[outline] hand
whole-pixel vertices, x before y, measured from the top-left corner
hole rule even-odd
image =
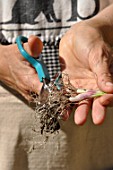
[[[30,92],[34,92],[39,93],[40,90],[42,86],[42,83],[39,82],[38,76],[35,70],[24,58],[20,53],[16,44],[11,44],[13,45],[4,46],[0,46],[1,61],[0,64],[0,80],[13,89],[14,89],[17,91],[28,100],[31,100]],[[30,36],[29,40],[28,38],[28,43],[23,44],[24,49],[32,56],[35,58],[41,53],[43,46],[43,45],[39,38],[35,36]]]
[[[92,100],[85,100],[79,103],[75,112],[74,119],[76,124],[82,124],[86,121],[87,117],[87,115],[92,105],[92,117],[94,124],[98,124],[102,123],[105,117],[106,110],[106,106],[111,105],[113,104],[113,84],[112,79],[113,67],[113,61],[112,50],[104,40],[104,38],[99,30],[91,25],[88,24],[88,21],[81,22],[76,24],[70,28],[70,29],[64,36],[61,40],[59,50],[60,57],[62,69],[63,72],[69,75],[69,77],[71,84],[77,88],[94,89],[99,89],[107,93],[99,98],[95,98],[92,102]]]

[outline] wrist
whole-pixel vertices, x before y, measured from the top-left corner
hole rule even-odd
[[[87,24],[92,27],[98,30],[98,31],[102,36],[105,42],[112,46],[113,46],[113,37],[112,39],[113,35],[113,30],[112,32],[113,28],[113,25],[109,22],[111,21],[107,21],[102,19],[98,17],[95,17],[91,19],[86,21]]]
[[[103,38],[105,41],[106,42],[110,45],[113,46],[113,37],[112,39],[113,35],[113,30],[112,32],[113,28],[113,16],[112,18],[113,14],[113,5],[111,5],[109,6],[102,11],[94,17],[86,21],[87,23],[88,24],[93,27],[99,30],[97,31],[100,31],[101,35],[102,33]]]

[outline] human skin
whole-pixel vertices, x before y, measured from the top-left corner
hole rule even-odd
[[[63,72],[68,74],[72,85],[78,88],[95,89],[99,89],[107,93],[101,97],[97,98],[93,100],[85,100],[77,104],[77,107],[75,111],[74,117],[75,123],[79,125],[84,124],[87,118],[88,112],[92,106],[92,119],[95,124],[99,124],[103,122],[106,113],[106,109],[109,105],[113,106],[113,80],[112,82],[113,76],[113,52],[111,47],[113,46],[113,16],[113,5],[106,8],[101,12],[93,18],[88,20],[77,23],[70,28],[64,36],[60,42],[59,53]]]
[[[42,86],[42,83],[40,83],[36,72],[34,68],[28,63],[20,53],[16,44],[6,46],[0,45],[0,80],[7,85],[21,94],[25,99],[30,100],[32,99],[30,95],[30,92],[34,92],[39,93],[40,90]],[[42,42],[41,41],[38,37],[34,36],[30,36],[28,40],[28,43],[24,43],[23,46],[26,51],[32,56],[35,58],[41,53],[43,46]]]
[[[89,110],[92,105],[92,116],[94,124],[98,124],[102,123],[105,117],[106,109],[107,106],[112,105],[113,101],[113,94],[112,74],[111,76],[112,70],[108,69],[112,66],[112,52],[111,47],[113,43],[112,35],[113,21],[112,17],[113,15],[113,5],[107,8],[100,13],[95,17],[89,20],[78,23],[72,26],[62,39],[60,43],[59,53],[65,67],[62,71],[68,73],[71,83],[76,87],[89,89],[91,88],[95,89],[99,89],[109,94],[107,94],[92,101],[85,100],[79,103],[76,111],[74,119],[76,124],[82,124],[86,121]],[[37,74],[35,70],[21,55],[18,49],[16,43],[8,46],[0,46],[1,61],[0,64],[0,80],[10,87],[16,90],[28,100],[32,100],[29,94],[31,90],[32,91],[39,93],[40,89],[41,89],[42,85],[39,81]],[[26,51],[31,55],[35,57],[39,55],[42,50],[43,45],[42,44],[38,37],[32,36],[28,39],[28,43],[23,44]]]

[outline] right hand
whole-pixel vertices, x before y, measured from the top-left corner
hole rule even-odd
[[[77,108],[75,112],[74,119],[76,124],[82,124],[86,121],[88,113],[92,105],[92,117],[94,124],[98,124],[102,123],[105,117],[106,110],[106,106],[112,105],[113,107],[113,83],[112,79],[113,75],[110,74],[113,73],[113,63],[112,50],[104,40],[104,38],[100,31],[96,28],[91,23],[89,24],[90,21],[82,21],[72,26],[67,32],[61,40],[60,45],[60,57],[61,61],[62,69],[63,72],[69,75],[69,78],[72,85],[77,88],[90,89],[99,89],[109,94],[107,94],[93,100],[85,100],[77,104]],[[112,70],[109,70],[111,66]]]
[[[11,44],[13,45],[3,46],[1,44],[0,48],[1,56],[0,61],[1,59],[0,66],[0,80],[7,85],[21,94],[25,99],[30,100],[33,98],[30,96],[30,92],[34,92],[39,93],[40,90],[42,86],[42,83],[39,81],[37,73],[33,67],[31,66],[29,62],[25,60],[25,59],[20,53],[16,44]],[[41,41],[38,37],[32,35],[32,36],[29,37],[28,42],[23,44],[24,49],[32,56],[35,58],[41,53],[43,46],[42,42]]]

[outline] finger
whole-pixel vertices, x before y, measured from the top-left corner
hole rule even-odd
[[[43,83],[40,82],[38,77],[37,72],[34,76],[33,74],[33,78],[32,76],[30,80],[31,82],[31,91],[32,91],[39,94],[42,88],[43,84]]]
[[[74,120],[77,125],[82,125],[84,122],[85,124],[85,122],[87,118],[87,116],[91,106],[91,101],[87,100],[83,100],[85,101],[81,101],[78,106],[75,112],[74,116]]]
[[[28,101],[30,102],[34,100],[33,99],[32,96],[27,93],[21,93],[24,98]]]
[[[25,65],[23,69],[22,68],[21,66],[22,75],[20,72],[17,72],[17,75],[15,80],[18,87],[18,90],[19,88],[22,92],[24,89],[26,95],[26,91],[29,95],[29,92],[34,92],[38,94],[39,94],[43,84],[41,83],[40,82],[37,74],[33,68]]]
[[[28,94],[30,93],[24,88],[19,87],[15,85],[15,89],[14,86],[13,84],[13,90],[14,88],[20,95],[21,93],[21,96],[25,97],[23,98],[30,102],[31,100],[32,102],[32,96]],[[11,86],[10,85],[10,87],[11,87]]]
[[[26,90],[37,93],[38,95],[40,93],[43,83],[40,82],[38,76],[36,72],[35,74],[31,75],[26,75],[22,78],[24,78],[23,82],[24,86],[23,88],[27,89],[25,90],[28,91]]]
[[[23,44],[23,47],[27,53],[30,53],[28,54],[34,57],[37,58],[42,51],[43,47],[43,44],[41,40],[36,36],[33,35],[29,37],[28,42]],[[19,59],[25,60],[23,56],[22,55],[18,56],[21,58]],[[20,55],[19,49],[18,52]]]
[[[102,96],[99,98],[99,100],[100,104],[104,106],[113,106],[113,94],[106,94]]]
[[[68,120],[72,111],[71,109],[67,109],[69,110],[64,110],[63,113],[60,114],[61,119],[65,121]]]
[[[31,35],[28,40],[28,43],[30,51],[29,52],[31,56],[35,57],[39,56],[39,55],[42,51],[43,47],[43,43],[42,42],[37,36]]]
[[[92,70],[96,76],[97,83],[99,88],[104,91],[109,93],[113,92],[113,82],[112,77],[110,73],[109,67],[111,58],[112,57],[111,54],[110,50],[104,45],[103,46],[95,49],[95,47],[90,54],[89,62]]]
[[[106,107],[104,106],[99,102],[99,98],[95,99],[94,100],[92,108],[92,117],[94,124],[100,124],[104,121],[106,112]]]

